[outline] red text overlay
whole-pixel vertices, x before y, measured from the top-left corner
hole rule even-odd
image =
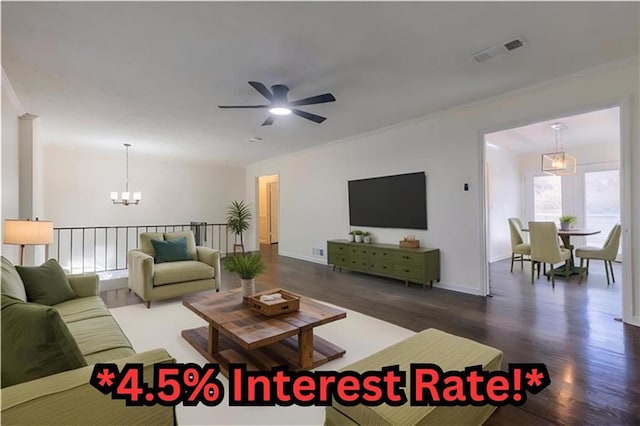
[[[275,405],[330,406],[334,401],[346,406],[362,405],[375,406],[383,404],[398,406],[408,403],[413,406],[520,405],[525,403],[528,393],[536,394],[551,383],[545,364],[509,364],[508,371],[484,371],[480,365],[468,367],[461,371],[444,371],[435,364],[410,364],[409,372],[400,370],[398,365],[387,366],[378,370],[362,372],[348,371],[310,371],[293,372],[283,368],[276,368],[270,371],[248,371],[245,364],[229,364],[229,406]],[[159,364],[154,366],[154,386],[143,382],[143,364],[126,364],[120,372],[116,364],[95,364],[90,383],[104,394],[111,394],[113,399],[124,399],[128,405],[195,405],[199,403],[211,406],[220,405],[226,391],[217,376],[220,371],[218,363],[201,366],[194,364]]]

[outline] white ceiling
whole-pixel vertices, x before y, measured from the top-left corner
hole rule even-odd
[[[639,3],[633,2],[430,3],[426,2],[381,3],[347,2],[233,2],[229,3],[75,2],[58,3],[2,2],[2,65],[26,111],[41,116],[49,143],[101,146],[121,150],[123,141],[133,144],[132,150],[170,155],[182,155],[245,164],[326,143],[617,60],[639,54]],[[268,86],[279,83],[290,86],[290,100],[330,92],[337,98],[337,102],[302,108],[329,118],[321,125],[293,116],[279,118],[272,127],[260,127],[267,113],[263,110],[219,110],[216,105],[264,103],[263,97],[246,83],[254,79]],[[468,59],[470,55],[520,35],[528,44],[523,48],[480,64]],[[251,137],[263,137],[261,142],[249,143]]]
[[[528,153],[555,152],[556,131],[549,126],[555,123],[560,123],[564,126],[562,133],[558,135],[563,147],[569,151],[573,148],[586,145],[601,144],[620,144],[620,139],[619,107],[615,107],[567,117],[561,117],[529,125],[485,135],[485,141],[496,147],[520,153]]]

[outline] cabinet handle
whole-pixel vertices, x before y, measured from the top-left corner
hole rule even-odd
[[[410,270],[406,269],[404,269],[404,272],[410,272]]]
[[[387,269],[387,267],[385,266],[383,266],[383,269]]]

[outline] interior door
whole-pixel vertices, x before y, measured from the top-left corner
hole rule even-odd
[[[278,243],[279,221],[279,187],[278,182],[272,182],[268,184],[269,212],[269,241],[271,244]]]

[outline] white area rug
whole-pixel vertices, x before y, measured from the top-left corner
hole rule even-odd
[[[193,362],[202,365],[208,361],[180,336],[182,330],[207,325],[204,321],[182,305],[180,301],[154,302],[149,310],[142,304],[111,309],[112,314],[120,325],[138,353],[155,348],[164,348],[180,363]],[[414,332],[368,316],[347,309],[341,308],[347,312],[347,318],[315,328],[314,333],[347,350],[344,356],[322,366],[317,370],[338,370],[345,366],[415,334]],[[178,421],[179,425],[238,425],[242,424],[255,425],[259,424],[280,425],[320,425],[324,423],[324,407],[301,407],[293,405],[288,407],[229,407],[227,397],[229,389],[227,380],[223,375],[218,375],[225,387],[225,401],[216,407],[203,406],[187,407],[180,405],[176,407]]]

